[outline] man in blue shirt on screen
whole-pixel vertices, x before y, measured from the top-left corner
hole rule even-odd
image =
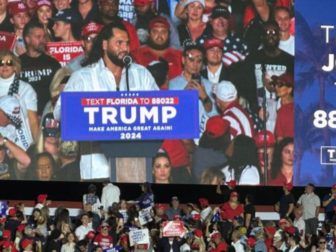
[[[199,108],[200,130],[200,135],[204,131],[206,122],[208,118],[213,115],[217,114],[216,107],[214,104],[214,99],[212,96],[212,83],[200,75],[204,58],[204,52],[203,48],[195,44],[191,43],[186,46],[183,52],[182,61],[184,68],[182,74],[173,79],[169,83],[169,90],[197,90],[199,95]]]

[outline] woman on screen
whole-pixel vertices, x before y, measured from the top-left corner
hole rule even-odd
[[[278,186],[283,186],[284,184],[291,183],[293,180],[293,175],[294,153],[294,143],[293,138],[290,137],[282,139],[277,146],[276,146],[273,158],[272,167],[272,176],[271,180],[269,184],[271,185]]]
[[[177,27],[179,35],[180,41],[181,46],[185,46],[189,42],[196,42],[201,41],[210,36],[211,26],[202,20],[205,9],[204,2],[202,1],[186,1],[183,7],[184,7],[187,19]]]
[[[37,0],[36,7],[35,20],[42,24],[46,33],[46,38],[47,42],[53,41],[53,36],[51,26],[51,19],[53,15],[52,7],[52,3],[48,0],[39,0],[38,2]]]
[[[36,155],[36,162],[34,166],[35,168],[35,175],[34,180],[43,181],[49,181],[54,180],[54,173],[56,169],[56,164],[54,159],[51,154],[47,153],[48,152],[44,152]]]
[[[171,183],[171,170],[172,172],[171,162],[169,156],[165,153],[158,153],[153,159],[152,165],[153,171],[153,181],[154,183],[165,184]]]
[[[7,95],[17,98],[20,104],[20,108],[24,116],[25,117],[21,119],[24,120],[23,126],[25,127],[25,138],[27,139],[29,146],[24,149],[26,150],[30,146],[37,140],[39,132],[38,118],[37,113],[37,96],[34,90],[31,85],[24,81],[20,80],[21,64],[20,59],[16,56],[10,51],[6,49],[2,49],[0,52],[0,97]]]

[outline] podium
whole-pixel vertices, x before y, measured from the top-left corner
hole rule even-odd
[[[152,182],[152,159],[156,154],[160,147],[163,141],[161,140],[149,140],[147,141],[117,141],[101,142],[100,145],[101,150],[109,161],[111,166],[111,174],[110,180],[119,183],[133,183]]]

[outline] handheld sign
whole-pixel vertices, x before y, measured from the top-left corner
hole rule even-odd
[[[7,48],[5,49],[13,50],[13,49],[15,45],[16,39],[16,35],[13,33],[11,33],[0,31],[0,48],[3,49]]]
[[[148,229],[139,229],[137,230],[133,230],[129,232],[129,234],[130,246],[134,246],[136,244],[149,244],[149,233]]]
[[[76,41],[72,42],[48,42],[47,45],[47,49],[48,53],[52,56],[63,66],[64,66],[70,61],[78,56],[83,53],[83,50],[82,45],[80,41]]]
[[[163,230],[163,237],[182,237],[185,233],[185,229],[182,221],[176,220],[174,221],[168,221],[163,224],[164,225]]]

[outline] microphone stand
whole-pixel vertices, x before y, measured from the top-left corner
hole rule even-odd
[[[267,123],[266,125],[267,120],[266,117],[267,113],[266,108],[267,108],[266,103],[266,92],[265,90],[264,94],[262,106],[263,110],[263,118],[264,116],[263,124],[264,138],[263,147],[264,151],[263,155],[264,161],[264,184],[267,185],[268,181],[268,162],[267,145]]]
[[[126,79],[127,91],[130,91],[129,84],[129,68],[132,62],[132,60],[131,56],[127,55],[123,58],[123,61],[126,68]]]
[[[129,88],[129,68],[130,64],[127,64],[126,67],[126,79],[127,91],[131,90]]]
[[[263,136],[264,136],[263,147],[264,153],[263,151],[264,167],[264,184],[267,185],[268,181],[268,164],[267,145],[267,117],[266,119],[267,113],[267,93],[265,89],[263,93],[263,100],[262,104],[263,114],[263,132],[264,132]],[[266,71],[266,69],[265,64],[262,64],[262,71],[263,81]],[[265,88],[265,85],[263,85],[264,90]]]

